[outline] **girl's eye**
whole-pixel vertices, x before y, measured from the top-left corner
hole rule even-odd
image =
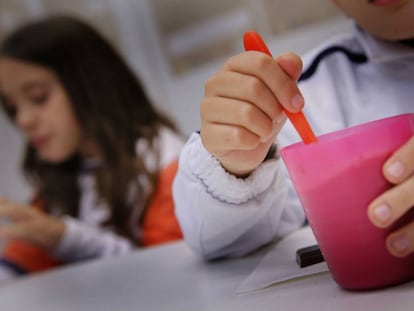
[[[47,102],[47,101],[49,97],[49,93],[47,92],[39,94],[38,94],[31,96],[31,101],[36,104],[41,105]]]

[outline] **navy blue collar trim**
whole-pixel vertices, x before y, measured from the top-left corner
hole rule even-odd
[[[323,59],[328,56],[336,52],[341,52],[345,54],[350,61],[357,64],[361,64],[367,62],[368,60],[367,56],[363,54],[350,51],[345,48],[341,46],[332,46],[320,52],[315,58],[311,64],[300,76],[299,81],[303,81],[309,79],[316,71],[318,66]]]

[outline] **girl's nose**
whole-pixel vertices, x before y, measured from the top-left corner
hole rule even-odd
[[[18,108],[18,109],[16,113],[16,122],[19,127],[24,130],[27,130],[32,128],[36,125],[37,119],[36,114],[34,110],[30,105],[23,105]]]

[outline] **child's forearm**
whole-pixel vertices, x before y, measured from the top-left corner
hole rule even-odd
[[[226,172],[215,159],[203,150],[198,134],[194,134],[183,150],[180,161],[180,169],[174,183],[174,194],[177,215],[187,244],[200,256],[209,259],[225,256],[241,256],[301,226],[304,221],[304,215],[294,193],[289,197],[289,185],[286,181],[286,175],[279,164],[279,160],[273,159],[264,163],[246,179],[237,178]]]

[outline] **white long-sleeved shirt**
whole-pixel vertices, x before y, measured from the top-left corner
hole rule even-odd
[[[186,241],[193,251],[203,257],[211,259],[223,256],[240,256],[283,236],[303,225],[305,216],[282,160],[276,159],[265,161],[246,179],[237,178],[224,170],[217,159],[204,149],[199,134],[193,133],[180,155],[179,170],[173,186],[176,213]],[[326,133],[365,122],[402,113],[414,112],[414,48],[406,45],[378,40],[356,28],[354,33],[334,38],[306,54],[303,59],[305,72],[299,86],[305,99],[304,112],[317,135]],[[280,147],[299,141],[299,137],[288,121],[277,138]]]

